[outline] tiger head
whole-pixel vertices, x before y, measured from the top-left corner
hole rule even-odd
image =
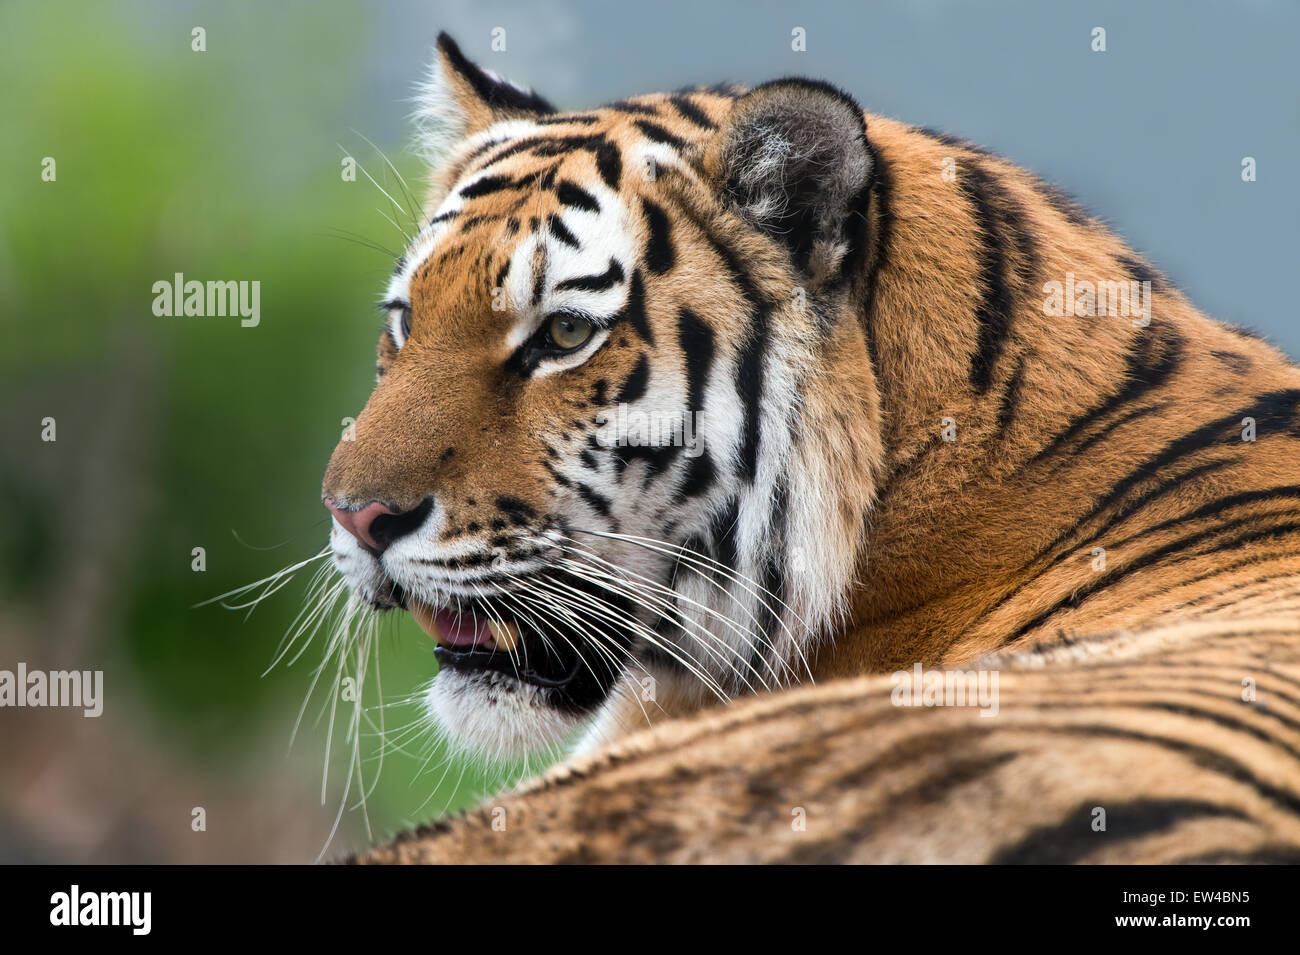
[[[807,658],[843,615],[881,462],[879,404],[860,320],[864,238],[874,162],[859,105],[829,85],[800,79],[779,80],[748,91],[719,87],[645,96],[571,114],[469,62],[444,34],[417,113],[422,144],[431,156],[432,196],[385,292],[376,385],[351,434],[336,447],[323,481],[334,559],[357,599],[382,609],[405,608],[436,641],[440,670],[426,697],[431,714],[462,744],[488,754],[514,754],[563,741],[621,695],[650,708],[661,694],[702,701],[796,681]]]

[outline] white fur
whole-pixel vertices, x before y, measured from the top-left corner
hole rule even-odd
[[[449,80],[444,72],[440,55],[435,57],[422,82],[417,85],[412,121],[416,133],[415,144],[418,152],[430,167],[436,168],[444,159],[452,146],[464,139],[467,117],[456,100]]]
[[[679,505],[674,499],[674,482],[661,477],[643,488],[644,466],[633,460],[619,483],[611,465],[593,473],[571,456],[555,465],[571,479],[585,482],[612,501],[618,525],[629,534],[661,539],[669,519],[676,524],[675,541],[705,529],[728,493],[739,487],[737,579],[716,586],[707,575],[686,573],[679,580],[679,609],[687,627],[677,646],[701,672],[702,679],[677,668],[653,675],[682,699],[707,695],[710,685],[728,694],[794,682],[803,674],[803,658],[843,612],[852,579],[857,543],[837,524],[838,493],[828,462],[795,451],[789,437],[791,420],[798,417],[801,390],[820,357],[808,344],[818,340],[816,309],[783,310],[779,305],[772,315],[765,359],[757,476],[752,486],[741,486],[736,478],[744,414],[735,389],[737,353],[743,342],[717,339],[710,379],[705,383],[700,435],[721,477],[711,494]],[[527,339],[548,315],[564,308],[607,320],[624,307],[640,248],[638,225],[620,196],[597,180],[577,183],[598,198],[600,213],[565,206],[557,213],[581,244],[576,250],[543,231],[520,240],[512,255],[506,291],[515,320],[504,336],[512,349]],[[439,675],[426,697],[430,711],[456,738],[484,753],[510,755],[551,744],[574,733],[580,722],[546,705],[547,692],[500,674],[470,675],[449,671]],[[437,505],[420,531],[397,540],[377,562],[336,525],[332,536],[337,562],[359,594],[371,597],[388,578],[429,603],[446,606],[481,592],[482,581],[503,571],[526,577],[556,555],[543,552],[506,566],[451,572],[421,562],[482,552],[486,540],[437,541],[446,512]],[[580,544],[633,575],[665,580],[674,562],[670,546],[662,553],[627,542],[591,536]],[[671,364],[653,361],[647,391],[634,407],[648,415],[670,416],[683,409],[686,384]],[[387,297],[407,301],[410,279],[453,226],[440,222],[419,232],[388,289]],[[422,89],[421,122],[445,136],[458,128],[445,84],[435,75]],[[500,123],[458,145],[424,136],[423,148],[459,152],[533,132],[538,127],[525,121]],[[695,179],[669,146],[648,142],[625,152],[625,163],[674,167]],[[612,257],[621,265],[625,280],[601,292],[555,289],[563,279],[604,273]],[[595,746],[627,721],[626,700],[613,696],[582,744]],[[613,525],[572,494],[560,506],[575,527],[609,531]],[[794,146],[775,134],[754,175],[771,184]],[[787,607],[753,592],[772,559],[785,570]],[[537,375],[554,374],[586,361],[606,339],[603,331],[578,353],[538,368]],[[750,662],[766,616],[765,602],[781,619],[756,668]],[[434,216],[461,208],[460,189],[496,169],[473,173],[454,186]],[[783,535],[772,523],[772,503],[781,489],[786,494],[788,521]],[[545,254],[546,281],[540,304],[531,301],[539,250]],[[747,211],[759,220],[781,210],[765,206]],[[641,665],[633,660],[628,675],[635,678]],[[550,444],[563,446],[557,435],[547,434]],[[686,455],[677,455],[675,467],[684,468]]]

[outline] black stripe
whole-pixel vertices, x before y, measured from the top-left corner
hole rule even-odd
[[[715,346],[713,330],[690,309],[684,307],[679,310],[678,330],[680,346],[684,356],[686,376],[686,413],[692,413],[702,409],[705,390],[713,363]]]
[[[543,460],[543,465],[552,476],[556,483],[563,487],[567,488],[572,486],[573,482],[560,472],[550,460]],[[554,456],[558,456],[558,452],[554,452],[554,449],[547,448]]]
[[[1300,795],[1260,779],[1245,766],[1220,750],[1181,740],[1102,724],[1058,727],[1039,726],[1041,730],[1068,735],[1090,737],[1096,736],[1125,739],[1150,744],[1185,755],[1200,768],[1248,786],[1263,798],[1280,806],[1293,815],[1300,816]]]
[[[499,221],[501,216],[494,214],[481,214],[468,217],[462,220],[460,226],[460,232],[462,235],[472,229],[482,224]]]
[[[1200,479],[1237,463],[1230,458],[1198,465],[1178,474],[1170,475],[1159,483],[1116,509],[1084,540],[1075,548],[1090,546],[1138,511],[1153,504],[1158,500],[1188,486],[1192,481]],[[1076,523],[1073,529],[1060,537],[1061,541],[1098,514],[1092,514]],[[1061,553],[1053,563],[1058,563],[1068,557],[1069,551]],[[1052,549],[1050,545],[1037,556],[1043,556]]]
[[[1149,282],[1152,290],[1158,290],[1165,284],[1163,278],[1156,269],[1140,257],[1134,256],[1119,256],[1118,259],[1136,281],[1143,282]]]
[[[615,399],[616,404],[630,403],[639,399],[645,394],[647,388],[649,372],[649,363],[645,354],[641,353],[632,371],[621,387]]]
[[[609,499],[586,484],[581,482],[575,482],[573,485],[585,503],[603,517],[610,517],[611,503]]]
[[[1026,177],[1049,205],[1070,222],[1078,226],[1089,227],[1093,224],[1089,215],[1073,197],[1053,184],[1044,181],[1017,166],[1017,171]],[[941,143],[1004,162],[1011,163],[999,154],[963,138],[927,127],[912,127],[917,131]]]
[[[879,831],[896,823],[900,811],[910,811],[919,806],[933,807],[961,787],[988,779],[1004,765],[1014,760],[1019,754],[1013,751],[1004,751],[990,755],[957,756],[944,762],[938,770],[903,788],[891,791],[879,805],[873,806],[847,826],[836,826],[826,838],[803,843],[776,862],[780,864],[815,864],[838,865],[853,861],[857,851]],[[888,767],[896,758],[892,750],[833,780],[836,789],[860,791],[875,779],[888,775]],[[924,745],[928,754],[942,744],[949,751],[954,750],[949,740],[965,742],[969,734],[945,733],[929,735]]]
[[[569,181],[565,180],[561,182],[556,192],[558,201],[562,204],[594,212],[600,212],[600,206],[595,197],[585,190]]]
[[[1210,354],[1217,359],[1226,364],[1236,373],[1243,373],[1250,369],[1251,362],[1248,357],[1235,352],[1216,350],[1211,350]]]
[[[471,199],[511,189],[519,188],[522,183],[508,176],[496,175],[484,177],[459,190],[459,194],[462,198]],[[525,177],[524,182],[528,181]]]
[[[492,109],[507,109],[538,113],[555,113],[554,107],[542,97],[530,91],[521,90],[509,84],[494,79],[465,57],[453,39],[444,32],[439,34],[437,41],[438,48],[447,58],[453,69],[470,83],[477,95]]]
[[[1059,468],[1082,455],[1095,445],[1105,440],[1116,430],[1124,425],[1145,417],[1159,414],[1167,410],[1168,406],[1165,402],[1130,410],[1115,417],[1108,423],[1094,432],[1074,447],[1067,457],[1063,456],[1055,462],[1055,467]]]
[[[1181,716],[1210,722],[1222,728],[1247,735],[1267,745],[1281,750],[1294,759],[1300,759],[1300,751],[1269,731],[1234,717],[1226,715],[1211,709],[1163,701],[1150,701],[1135,704],[1138,708],[1172,713]],[[1296,720],[1290,720],[1279,714],[1270,712],[1266,714],[1293,731],[1298,728]]]
[[[687,88],[681,92],[704,92],[713,95],[723,97],[730,99],[736,99],[739,95],[739,88],[736,84],[728,82],[720,82],[706,87],[698,88]]]
[[[1171,477],[1114,512],[1092,535],[1076,544],[1073,548],[1059,553],[1045,565],[1031,571],[1031,569],[1056,547],[1054,543],[1042,549],[1022,567],[1020,574],[1021,582],[1007,592],[983,614],[987,618],[994,615],[1045,574],[1068,559],[1070,555],[1090,546],[1103,537],[1105,533],[1136,511],[1171,493],[1183,489],[1191,481],[1227,467],[1231,461],[1216,461],[1193,468]],[[1056,544],[1063,541],[1081,528],[1095,513],[1080,519],[1069,531],[1058,536]]]
[[[744,415],[740,456],[741,475],[752,484],[756,477],[761,425],[761,406],[765,386],[764,365],[768,336],[769,313],[767,307],[760,307],[755,312],[750,334],[741,349],[737,364],[735,385],[743,406]]]
[[[523,500],[507,495],[499,495],[494,502],[497,509],[504,514],[517,526],[524,526],[531,520],[536,518],[536,512],[534,508]]]
[[[741,454],[742,475],[752,482],[756,476],[760,431],[760,407],[765,385],[763,371],[765,354],[769,343],[771,303],[760,291],[734,251],[687,206],[677,204],[679,219],[690,222],[703,236],[724,263],[732,279],[739,289],[751,316],[749,333],[739,350],[735,386],[744,408]]]
[[[875,350],[874,324],[879,274],[889,255],[893,228],[893,218],[891,209],[892,193],[892,171],[868,139],[867,148],[872,164],[872,184],[870,188],[870,204],[875,207],[875,235],[868,237],[868,242],[874,249],[865,279],[866,287],[864,313],[864,330],[869,358],[875,368],[880,369]]]
[[[669,220],[661,207],[648,199],[643,199],[642,203],[649,229],[649,236],[645,255],[647,268],[654,274],[664,274],[673,268],[676,259],[674,247],[671,238]]]
[[[1224,552],[1231,553],[1251,544],[1268,541],[1300,531],[1300,523],[1284,523],[1247,530],[1233,538],[1217,542],[1195,556]],[[1291,515],[1292,512],[1281,511],[1263,515],[1254,515],[1218,526],[1198,537],[1210,537],[1217,533],[1241,527],[1248,527],[1264,518],[1274,519]]]
[[[1128,346],[1124,376],[1118,390],[1074,420],[1034,457],[1033,461],[1039,461],[1054,455],[1067,443],[1079,437],[1083,431],[1119,408],[1145,396],[1150,392],[1163,386],[1180,366],[1184,344],[1182,337],[1168,325],[1156,325],[1135,333]]]
[[[1226,443],[1225,439],[1238,434],[1241,418],[1249,416],[1259,422],[1288,414],[1292,417],[1288,429],[1293,431],[1298,428],[1296,402],[1300,401],[1300,389],[1288,389],[1257,397],[1254,403],[1238,411],[1203,425],[1166,444],[1159,452],[1136,465],[1104,495],[1070,528],[1062,532],[1035,556],[1040,557],[1053,550],[1076,533],[1085,524],[1119,501],[1136,485],[1197,452]],[[1181,482],[1187,475],[1170,476],[1169,481]],[[1129,507],[1124,516],[1133,512]]]
[[[1093,578],[1085,585],[1078,587],[1037,615],[1004,640],[1000,646],[1006,647],[1043,624],[1054,615],[1067,609],[1079,607],[1083,602],[1138,570],[1145,568],[1181,551],[1206,541],[1219,534],[1254,522],[1259,518],[1252,516],[1195,533],[1160,546],[1119,567],[1114,567]],[[1205,551],[1199,551],[1187,557],[1202,556],[1219,551],[1234,551],[1244,545],[1299,531],[1300,523],[1292,523],[1248,531],[1227,541],[1221,542]]]
[[[604,291],[609,289],[625,280],[625,274],[622,268],[616,260],[611,257],[607,269],[602,274],[573,277],[559,282],[554,287],[554,291],[571,290],[597,292]]]
[[[540,267],[534,275],[534,281],[532,293],[532,304],[535,306],[541,302],[545,289],[545,281],[547,269],[547,263],[543,257]]]
[[[489,149],[492,145],[502,147],[478,165],[479,170],[486,169],[508,158],[528,151],[537,143],[543,141],[549,137],[529,137],[513,141],[507,141],[504,145],[499,141],[489,144]]]
[[[768,533],[772,550],[764,568],[760,597],[762,609],[764,644],[751,646],[751,672],[762,673],[763,649],[774,653],[777,633],[781,626],[781,608],[786,604],[787,584],[784,569],[786,550],[788,519],[788,481],[784,475],[776,481],[769,520]]]
[[[598,172],[608,187],[612,190],[618,190],[622,167],[621,155],[617,146],[610,142],[604,140],[595,151],[595,160]]]
[[[580,150],[597,151],[606,138],[602,133],[580,135],[553,136],[535,139],[530,146],[530,150],[535,156],[545,158],[554,157]]]
[[[502,140],[497,139],[485,142],[476,147],[463,157],[459,165],[455,167],[455,171],[451,181],[458,181],[461,177],[463,170],[469,166],[477,159],[489,150],[501,144]]]
[[[644,292],[644,286],[640,270],[635,268],[629,287],[628,297],[625,305],[621,312],[616,316],[615,320],[626,320],[648,345],[653,346],[655,341],[653,332],[649,324],[645,309]]]
[[[1023,382],[1026,361],[1025,357],[1021,355],[1002,395],[997,418],[997,426],[1000,432],[1006,432],[1013,422],[1019,405]]]
[[[651,105],[634,102],[624,99],[612,102],[604,108],[635,115],[657,116],[659,112]]]
[[[1034,183],[1047,201],[1049,205],[1068,221],[1077,226],[1088,228],[1092,227],[1093,223],[1090,215],[1075,198],[1053,184],[1035,178]]]
[[[1009,336],[1015,302],[1011,284],[1014,272],[1009,258],[1013,248],[1019,251],[1021,258],[1033,258],[1033,246],[1019,204],[981,163],[971,159],[962,164],[961,188],[972,208],[975,229],[980,237],[978,276],[981,299],[976,312],[976,347],[970,370],[970,382],[980,394],[987,393],[993,382],[996,364],[1004,349]],[[1022,272],[1033,271],[1021,265]]]
[[[945,145],[993,158],[1003,158],[988,149],[956,135],[929,127],[911,127],[918,132]]]
[[[658,124],[647,120],[638,119],[633,122],[647,137],[653,141],[671,146],[679,150],[686,148],[687,142]]]
[[[528,136],[511,141],[492,143],[501,148],[479,164],[479,169],[486,169],[508,158],[530,152],[535,153],[540,156],[553,156],[577,148],[595,148],[594,142],[602,138],[600,133],[581,136],[560,136],[549,134]]]
[[[734,571],[738,569],[738,543],[736,538],[739,516],[738,501],[733,499],[711,520],[709,535],[714,545],[713,550],[717,555],[717,562]]]
[[[682,450],[681,445],[626,445],[620,446],[615,456],[615,463],[620,476],[626,467],[633,462],[639,460],[646,464],[642,485],[643,489],[648,488],[654,477],[659,474],[666,473],[673,461]]]
[[[1183,821],[1202,818],[1223,818],[1250,819],[1246,814],[1232,807],[1201,800],[1163,799],[1138,799],[1118,804],[1104,800],[1088,800],[1078,805],[1059,822],[1036,827],[1013,844],[1000,848],[987,862],[997,865],[1020,864],[1075,864],[1092,854],[1157,833],[1168,831]],[[1092,830],[1093,810],[1099,804],[1106,810],[1106,828],[1103,833]]]
[[[761,585],[759,617],[762,621],[763,642],[755,641],[750,645],[749,673],[760,675],[772,667],[765,665],[765,656],[769,653],[775,658],[775,639],[781,626],[780,609],[785,604],[786,582],[780,559],[774,554],[765,563]],[[785,484],[778,487],[778,499],[774,508],[782,526],[775,539],[784,541]]]
[[[1217,589],[1196,598],[1181,602],[1177,606],[1178,610],[1185,611],[1237,591],[1270,583],[1276,580],[1289,579],[1294,581],[1297,576],[1296,569],[1289,568],[1283,571],[1267,574],[1260,574],[1222,589]],[[1294,556],[1290,551],[1257,554],[1246,559],[1190,579],[1179,579],[1176,589],[1182,589],[1211,578],[1225,575],[1233,570],[1271,560],[1288,560]],[[1257,596],[1270,596],[1272,590],[1247,594],[1240,594],[1207,608],[1206,613],[1225,608],[1241,600],[1251,599]],[[1157,592],[1137,598],[1137,603],[1155,596],[1164,596],[1171,588],[1162,587]]]
[[[548,229],[555,238],[567,246],[577,249],[580,245],[577,239],[564,224],[558,213],[551,213],[547,218]]]
[[[716,478],[717,473],[711,457],[707,450],[702,450],[700,454],[695,457],[688,459],[682,484],[678,491],[679,500],[703,494],[710,490]]]
[[[712,121],[709,117],[684,94],[678,93],[669,97],[669,101],[679,114],[692,123],[702,128],[711,130],[717,128],[717,124]]]
[[[1206,517],[1219,517],[1225,510],[1245,504],[1271,501],[1283,499],[1300,499],[1300,485],[1286,485],[1266,489],[1246,491],[1222,497],[1203,505],[1190,513],[1173,518],[1143,529],[1116,542],[1110,546],[1118,548],[1139,538],[1171,528],[1180,527],[1186,523]],[[1257,517],[1270,517],[1275,515],[1271,513],[1255,515]]]

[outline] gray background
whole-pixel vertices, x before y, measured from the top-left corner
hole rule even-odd
[[[371,73],[361,102],[393,105],[393,113],[368,117],[389,143],[399,141],[411,83],[439,29],[447,29],[472,58],[570,108],[633,94],[728,79],[750,84],[792,73],[828,79],[848,90],[869,111],[954,132],[1001,153],[1059,185],[1103,218],[1214,317],[1260,330],[1294,356],[1300,356],[1300,329],[1292,286],[1300,241],[1300,115],[1296,45],[1300,37],[1300,4],[1290,0],[1109,0],[1090,2],[912,0],[792,3],[770,2],[609,3],[596,0],[545,0],[533,3],[446,0],[387,4],[378,9]],[[789,33],[795,25],[807,29],[807,52],[792,52]],[[1243,156],[1257,159],[1257,182],[1244,184],[1240,177]],[[1091,52],[1091,29],[1107,30],[1107,53]],[[507,51],[490,51],[491,29],[507,29]]]

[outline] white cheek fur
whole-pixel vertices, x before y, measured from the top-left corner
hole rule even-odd
[[[587,722],[587,718],[571,716],[553,708],[540,698],[546,691],[493,672],[466,674],[445,670],[433,681],[426,694],[424,703],[430,715],[456,742],[475,755],[494,760],[506,760],[555,746],[574,734]]]

